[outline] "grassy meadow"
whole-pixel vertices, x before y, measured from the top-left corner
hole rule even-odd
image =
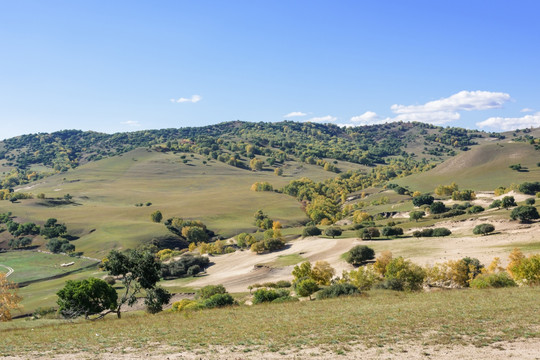
[[[32,356],[36,354],[81,353],[90,355],[105,352],[119,353],[144,351],[159,352],[161,346],[169,353],[176,351],[197,351],[199,355],[212,354],[216,346],[248,353],[252,351],[274,352],[281,355],[307,348],[317,348],[331,356],[347,354],[351,346],[358,345],[405,350],[410,343],[428,345],[448,345],[471,344],[479,347],[498,342],[540,337],[540,304],[537,300],[540,295],[540,288],[507,288],[494,290],[460,290],[419,293],[408,293],[377,290],[356,297],[251,306],[241,306],[187,313],[175,313],[165,312],[155,315],[140,313],[124,314],[123,319],[109,318],[99,322],[47,320],[20,320],[0,324],[3,340],[0,344],[0,356]]]

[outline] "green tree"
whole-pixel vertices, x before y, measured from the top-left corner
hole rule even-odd
[[[65,317],[72,318],[84,315],[87,320],[92,315],[99,314],[107,310],[113,311],[117,306],[118,295],[113,287],[103,280],[94,278],[90,278],[83,280],[68,280],[63,289],[57,292],[59,309],[60,313]]]
[[[311,295],[320,289],[319,288],[319,287],[315,281],[316,280],[310,279],[312,278],[308,278],[302,280],[297,283],[296,282],[295,290],[298,295],[304,297],[309,297],[311,300]]]
[[[473,230],[473,234],[480,235],[485,235],[494,231],[495,231],[495,227],[491,224],[486,224],[488,223],[484,224],[480,224],[476,226],[475,227]]]
[[[512,210],[512,211],[510,216],[512,220],[518,220],[523,223],[526,223],[531,221],[532,220],[538,219],[540,218],[540,214],[539,214],[537,209],[533,206],[519,206]]]
[[[128,250],[125,254],[113,249],[109,254],[104,262],[104,268],[113,276],[121,276],[124,287],[124,292],[120,298],[118,305],[114,311],[120,319],[121,313],[121,309],[124,304],[132,305],[137,301],[137,297],[146,293],[145,302],[147,308],[150,312],[170,300],[170,294],[165,290],[160,290],[156,293],[156,285],[161,276],[161,263],[150,253],[137,250]]]
[[[438,202],[433,202],[430,206],[430,212],[433,214],[438,214],[443,213],[447,211],[446,207],[443,202],[437,201]]]
[[[161,212],[162,211],[156,210],[150,216],[152,221],[156,223],[160,223],[162,220],[163,216]]]
[[[513,196],[506,196],[502,198],[501,202],[501,206],[506,209],[510,207],[512,207],[517,206],[517,205]]]
[[[423,218],[425,216],[425,212],[423,211],[411,211],[409,214],[410,220],[416,220],[414,221],[418,222],[418,220]]]
[[[303,229],[302,234],[303,237],[313,236],[317,236],[321,234],[321,230],[318,227],[314,226],[308,226]]]
[[[329,227],[325,230],[325,234],[326,236],[330,236],[333,238],[335,238],[335,236],[339,236],[342,234],[342,230],[341,228],[332,226],[333,227]]]
[[[431,205],[434,201],[434,197],[428,194],[423,194],[412,198],[413,205],[416,207],[419,207],[423,205]]]
[[[346,256],[345,260],[352,265],[357,266],[375,258],[375,251],[371,248],[367,246],[363,245],[357,245],[349,250]]]

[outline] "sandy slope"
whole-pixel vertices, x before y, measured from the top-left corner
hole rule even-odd
[[[396,256],[404,256],[421,265],[426,265],[444,261],[461,259],[466,256],[475,257],[485,264],[489,264],[495,257],[500,257],[504,265],[512,247],[540,241],[540,223],[526,224],[505,220],[493,220],[487,215],[478,219],[462,221],[449,221],[438,223],[436,227],[448,227],[452,232],[453,236],[442,238],[422,238],[418,239],[410,237],[400,239],[364,241],[355,238],[343,239],[331,239],[312,237],[290,242],[287,248],[279,252],[257,255],[249,251],[239,251],[229,254],[210,257],[214,265],[209,268],[207,274],[191,283],[190,286],[199,287],[211,284],[222,284],[231,292],[246,292],[248,286],[257,283],[292,279],[291,272],[294,266],[273,267],[271,263],[283,255],[298,254],[313,263],[318,260],[328,261],[336,270],[336,275],[340,275],[342,271],[352,269],[340,256],[356,244],[363,244],[373,247],[377,251],[390,250]],[[496,228],[496,234],[481,236],[472,235],[472,230],[476,225],[487,222],[494,224]]]

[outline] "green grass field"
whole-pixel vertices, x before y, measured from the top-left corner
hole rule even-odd
[[[358,344],[370,347],[390,347],[401,344],[446,345],[472,344],[479,347],[498,342],[540,337],[540,301],[540,288],[511,288],[491,290],[459,290],[424,293],[409,293],[386,291],[371,291],[359,297],[290,303],[232,307],[184,314],[165,312],[155,315],[137,313],[125,314],[122,319],[109,318],[95,322],[80,320],[69,322],[57,320],[16,321],[0,324],[3,340],[0,344],[0,356],[32,356],[32,354],[83,353],[96,356],[105,352],[147,352],[158,351],[160,346],[166,346],[168,353],[185,350],[211,354],[212,346],[221,346],[233,350],[237,347],[243,351],[281,352],[312,348],[328,349],[328,356],[346,355],[351,346]]]
[[[523,143],[515,143],[501,142],[499,143],[491,143],[474,147],[470,150],[447,160],[433,169],[427,172],[413,175],[393,181],[402,186],[407,186],[412,190],[417,190],[423,192],[433,192],[437,185],[445,185],[455,182],[459,185],[460,189],[467,189],[491,191],[500,186],[508,187],[513,183],[518,184],[527,181],[538,181],[540,177],[540,169],[537,165],[540,155],[531,144]],[[521,172],[511,170],[508,166],[520,163],[528,170]]]
[[[76,258],[58,254],[49,254],[30,251],[17,251],[13,252],[0,253],[0,264],[6,265],[13,268],[14,272],[9,278],[9,280],[18,283],[37,280],[72,272],[83,267],[89,266],[97,263],[94,261]],[[59,266],[65,263],[75,262],[72,266],[66,267]]]
[[[260,209],[286,226],[296,225],[307,218],[295,198],[273,192],[254,192],[249,189],[255,181],[267,181],[279,188],[296,178],[307,177],[318,180],[334,177],[334,173],[325,171],[319,166],[290,162],[285,164],[284,176],[278,177],[270,170],[256,172],[235,168],[216,161],[203,164],[204,157],[187,154],[188,164],[183,164],[179,154],[166,154],[139,149],[120,156],[86,164],[72,171],[47,178],[20,190],[34,194],[43,193],[48,197],[60,197],[68,193],[73,196],[74,204],[51,207],[42,205],[46,202],[38,199],[26,200],[13,204],[7,201],[0,202],[0,212],[12,211],[19,222],[31,221],[41,224],[49,217],[54,217],[67,225],[70,233],[81,237],[74,243],[79,251],[84,251],[86,255],[101,258],[112,248],[132,248],[151,239],[169,234],[164,225],[150,222],[150,212],[160,209],[165,219],[175,216],[185,218],[202,220],[210,229],[223,236],[231,236],[244,231],[254,231],[253,214]],[[347,170],[362,166],[339,161],[340,168]],[[0,234],[0,240],[9,241],[8,233]],[[136,207],[134,204],[152,202],[151,206]],[[37,240],[38,245],[45,242]]]

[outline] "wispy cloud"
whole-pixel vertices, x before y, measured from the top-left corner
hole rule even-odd
[[[171,99],[169,100],[173,103],[196,103],[202,100],[202,97],[199,95],[192,95],[191,98],[186,98],[182,97],[177,99]]]
[[[513,118],[503,117],[491,117],[484,121],[476,123],[476,125],[482,128],[491,128],[499,130],[507,131],[511,130],[527,128],[532,127],[540,127],[540,112],[530,115],[526,115],[522,117]]]
[[[528,108],[524,108],[520,110],[520,112],[525,113],[530,112],[534,112],[534,109]]]
[[[123,125],[125,125],[133,127],[140,127],[141,125],[139,121],[127,120],[129,121],[124,121],[120,123]]]
[[[351,117],[350,120],[352,122],[359,123],[362,125],[370,124],[374,124],[382,122],[383,122],[387,119],[384,119],[374,112],[372,111],[367,111],[361,115]]]
[[[368,111],[361,115],[352,117],[350,121],[364,124],[375,124],[398,121],[410,122],[415,121],[440,125],[461,119],[461,111],[476,111],[502,108],[503,105],[511,99],[509,94],[500,92],[478,91],[466,91],[464,90],[448,97],[432,101],[419,105],[403,105],[395,104],[390,107],[395,116],[384,118],[371,111]]]
[[[310,122],[324,123],[333,122],[337,121],[337,117],[332,116],[330,115],[326,115],[328,116],[318,117],[313,117],[305,121]]]
[[[284,114],[284,118],[299,117],[306,116],[307,114],[303,112],[297,111],[293,111],[295,112],[291,112],[285,115]]]

